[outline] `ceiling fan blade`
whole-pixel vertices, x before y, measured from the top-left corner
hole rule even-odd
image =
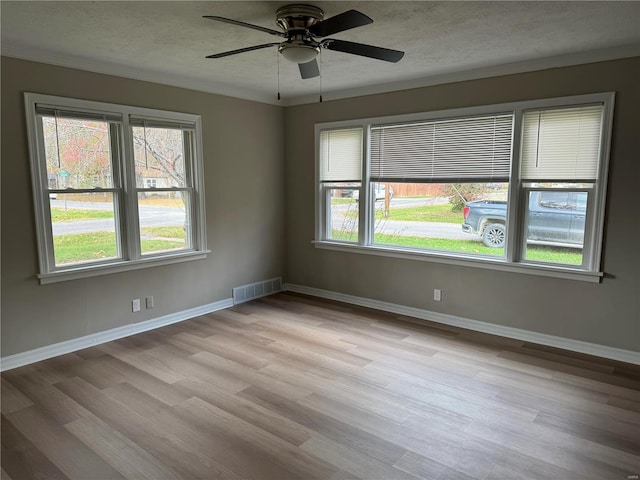
[[[205,18],[222,22],[244,27],[249,28],[260,31],[266,33],[283,37],[286,37],[286,34],[281,31],[279,31],[272,29],[243,22],[223,17],[215,16],[202,16]]]
[[[267,48],[273,46],[279,45],[279,41],[274,43],[271,43],[254,46],[230,51],[206,56],[206,58],[221,58],[233,55],[260,49]]]
[[[327,39],[321,42],[321,46],[330,50],[338,51],[395,63],[401,60],[404,56],[404,52],[370,45],[346,41],[330,39]]]
[[[320,75],[318,64],[316,59],[314,59],[309,62],[298,64],[302,80],[303,79],[307,79],[317,77]]]
[[[323,37],[354,28],[372,23],[374,23],[372,19],[360,12],[355,10],[350,10],[334,16],[311,26],[308,30],[315,36]]]

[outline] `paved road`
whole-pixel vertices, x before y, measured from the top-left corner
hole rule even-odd
[[[433,238],[443,238],[459,240],[481,240],[480,236],[463,233],[460,224],[442,223],[428,223],[404,221],[380,220],[376,222],[376,233]],[[141,226],[183,226],[185,219],[184,211],[178,208],[162,206],[140,206],[140,213]],[[59,235],[97,231],[114,231],[114,220],[104,219],[68,222],[53,223],[53,235]],[[349,208],[349,204],[335,206],[333,210],[335,227],[340,230],[349,229],[354,220],[344,217],[339,213]],[[110,210],[113,206],[108,203],[66,201],[66,207],[76,209],[87,209]],[[391,200],[391,207],[406,207],[426,204],[424,199],[398,198]],[[52,206],[65,208],[65,200],[52,200]]]
[[[456,224],[440,222],[422,222],[387,220],[376,220],[375,233],[409,236],[416,236],[428,238],[441,238],[457,240],[471,240],[482,241],[481,236],[464,233],[461,228],[462,218],[461,222]],[[448,203],[448,197],[427,199],[421,198],[395,198],[390,201],[390,208],[398,208],[439,204]],[[353,218],[342,217],[341,213],[353,208],[353,204],[344,204],[340,205],[336,205],[332,208],[334,228],[338,230],[351,230],[353,223]],[[380,202],[376,202],[376,208],[382,208]]]
[[[440,222],[432,222],[428,223],[424,222],[398,221],[383,220],[376,222],[375,233],[400,235],[405,236],[415,236],[429,238],[441,238],[457,240],[481,240],[481,236],[468,234],[463,232],[460,224],[456,224]]]
[[[440,222],[432,222],[428,223],[424,222],[377,220],[375,227],[375,233],[406,236],[415,236],[427,238],[440,238],[458,240],[471,240],[482,241],[479,235],[468,234],[463,232],[460,224],[456,224]],[[349,219],[342,217],[334,216],[334,229],[347,231],[353,228],[353,219]]]
[[[175,207],[157,206],[143,206],[140,206],[140,222],[142,227],[157,226],[183,226],[185,221],[185,214],[183,210]],[[53,223],[53,235],[59,235],[100,231],[114,231],[114,221],[111,219],[97,219],[95,220],[88,220],[68,222],[61,222]],[[112,210],[112,203],[86,202],[81,202],[58,200],[52,200],[52,206],[56,207],[65,208],[65,202],[67,208],[75,209]]]

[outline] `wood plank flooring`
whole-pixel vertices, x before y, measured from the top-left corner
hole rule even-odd
[[[163,328],[2,373],[2,480],[45,479],[211,479],[446,480],[633,479],[640,475],[640,367],[440,325],[305,296],[283,293]]]

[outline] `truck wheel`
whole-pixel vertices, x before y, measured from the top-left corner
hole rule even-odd
[[[502,224],[491,224],[485,228],[483,234],[483,243],[487,246],[493,248],[499,248],[504,247],[505,239],[505,226]]]

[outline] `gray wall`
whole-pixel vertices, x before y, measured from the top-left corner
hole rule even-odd
[[[1,240],[2,356],[153,318],[229,298],[232,287],[282,275],[284,267],[284,114],[282,108],[183,89],[2,57],[2,171],[2,236]],[[35,278],[38,265],[23,99],[25,91],[198,114],[202,115],[203,131],[208,247],[212,252],[208,259],[41,286]],[[131,314],[131,299],[155,296],[155,308]]]
[[[424,309],[507,326],[630,350],[640,350],[640,230],[637,218],[640,186],[640,124],[638,112],[640,105],[640,58],[629,59],[478,80],[287,108],[285,114],[286,136],[287,282]],[[415,261],[315,249],[311,243],[314,237],[314,123],[454,108],[532,99],[611,91],[617,91],[610,172],[603,263],[607,277],[599,284],[419,261]],[[443,289],[443,302],[434,302],[431,295],[434,288]]]
[[[284,274],[287,282],[345,293],[635,351],[640,344],[640,229],[637,223],[639,172],[640,58],[466,82],[282,109],[267,105],[166,86],[7,58],[2,58],[2,235],[1,239],[2,357],[12,354],[229,298],[232,287]],[[426,262],[395,259],[315,249],[310,242],[314,235],[314,123],[407,113],[612,90],[617,91],[603,262],[607,278],[596,284]],[[37,254],[22,92],[26,91],[200,114],[203,120],[208,246],[214,252],[205,260],[46,285],[36,282]],[[157,307],[136,314],[130,313],[130,300],[153,294]],[[443,302],[432,302],[432,288],[443,289]]]

